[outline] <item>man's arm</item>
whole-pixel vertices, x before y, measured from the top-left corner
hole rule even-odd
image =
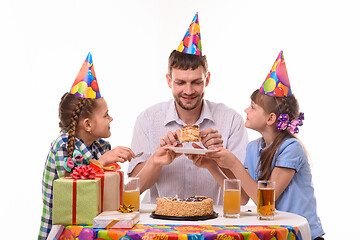
[[[131,178],[135,176],[140,178],[140,191],[141,193],[153,186],[156,182],[161,172],[162,166],[171,164],[175,158],[182,154],[177,154],[171,150],[167,149],[167,145],[163,147],[159,147],[151,156],[147,161],[138,164],[130,174]]]
[[[162,168],[162,166],[166,165],[171,164],[173,160],[182,154],[176,154],[172,151],[166,148],[169,146],[176,146],[176,140],[172,139],[175,133],[169,131],[163,138],[158,140],[159,142],[157,147],[154,152],[154,141],[149,134],[151,127],[148,123],[151,122],[149,118],[145,113],[141,113],[138,117],[135,124],[133,134],[132,144],[132,148],[134,152],[139,152],[144,151],[144,155],[136,159],[132,159],[129,165],[128,174],[131,177],[140,177],[140,191],[141,193],[150,188],[155,184],[160,175]],[[168,135],[172,140],[172,142],[167,143],[163,140],[168,138]]]
[[[162,167],[160,166],[156,166],[150,162],[153,162],[153,158],[152,156],[146,161],[138,164],[129,175],[131,177],[139,177],[140,179],[140,193],[141,193],[150,188],[154,185],[158,178],[160,174]]]

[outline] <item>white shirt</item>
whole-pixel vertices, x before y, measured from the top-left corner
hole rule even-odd
[[[163,166],[157,182],[150,188],[150,203],[156,203],[156,198],[161,197],[173,197],[177,194],[179,198],[186,198],[192,196],[205,196],[213,199],[214,204],[222,204],[223,200],[223,195],[220,187],[207,169],[196,167],[184,154],[177,158],[169,165]],[[135,123],[131,148],[135,152],[145,152],[142,156],[131,161],[128,170],[128,174],[132,172],[136,165],[147,160],[156,149],[160,142],[160,139],[169,131],[174,131],[181,128],[186,125],[179,117],[176,110],[174,100],[157,104],[147,109],[139,115]],[[241,115],[234,110],[229,108],[225,105],[204,100],[201,114],[196,123],[200,126],[200,131],[210,128],[217,129],[222,136],[223,142],[223,147],[233,152],[242,163],[244,162],[248,140],[247,132],[244,125],[244,121]],[[184,143],[183,147],[192,147],[190,143]]]

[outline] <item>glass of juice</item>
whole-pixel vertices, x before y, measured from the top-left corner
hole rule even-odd
[[[134,207],[134,211],[139,211],[140,201],[140,178],[138,177],[130,177],[125,179],[124,185],[123,200],[123,204],[128,205],[130,205]]]
[[[274,219],[275,211],[275,182],[273,181],[258,181],[258,194],[257,215],[259,220],[270,220]]]
[[[223,190],[224,190],[223,216],[229,218],[237,218],[240,216],[240,212],[241,192],[241,181],[237,179],[225,179],[224,182],[224,186]]]

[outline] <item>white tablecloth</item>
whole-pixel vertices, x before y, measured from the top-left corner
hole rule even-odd
[[[276,211],[275,219],[270,221],[268,220],[257,220],[257,211],[255,206],[241,206],[241,210],[240,217],[235,219],[233,218],[224,218],[222,212],[222,206],[214,206],[214,210],[219,214],[218,218],[206,220],[198,221],[181,221],[169,220],[155,219],[150,216],[151,212],[155,210],[156,206],[155,204],[141,204],[140,209],[140,220],[138,224],[168,224],[199,225],[289,225],[294,227],[298,227],[303,239],[307,240],[311,239],[311,234],[308,222],[305,218],[295,214],[280,211]]]

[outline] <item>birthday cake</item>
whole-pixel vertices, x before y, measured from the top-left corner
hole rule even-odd
[[[157,198],[157,204],[155,214],[169,216],[200,216],[211,215],[214,213],[213,204],[213,199],[202,196],[196,196],[190,197],[186,199],[181,199],[177,197],[169,197]]]
[[[197,142],[201,141],[200,133],[199,129],[199,125],[186,125],[188,126],[184,126],[181,130],[180,141],[183,142],[191,142],[189,141]]]

